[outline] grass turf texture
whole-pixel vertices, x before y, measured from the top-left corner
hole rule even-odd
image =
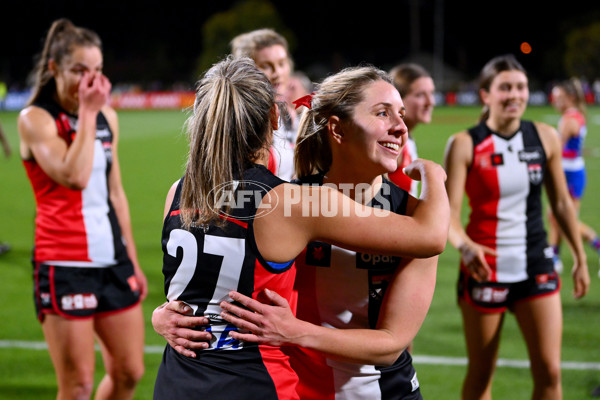
[[[187,143],[183,130],[186,113],[178,111],[120,111],[120,138],[119,151],[124,185],[130,203],[133,227],[140,261],[149,281],[149,295],[143,305],[146,319],[146,344],[150,350],[145,356],[146,372],[138,387],[135,399],[150,399],[161,354],[156,349],[164,345],[164,340],[153,332],[150,320],[152,310],[164,301],[160,237],[164,199],[170,185],[181,176],[187,152]],[[18,155],[18,137],[16,129],[16,113],[0,112],[0,122],[12,146],[13,154],[11,158],[0,157],[0,241],[8,242],[12,249],[0,258],[0,342],[12,340],[38,343],[43,341],[42,331],[35,317],[32,296],[32,269],[30,261],[33,233],[34,201],[31,189]],[[460,314],[456,304],[455,287],[458,265],[458,252],[449,245],[440,257],[436,291],[429,314],[414,343],[415,365],[425,399],[459,399],[465,365],[442,365],[419,361],[419,356],[466,357]],[[576,301],[571,297],[572,283],[569,274],[571,256],[564,245],[562,256],[566,271],[562,276],[562,294],[564,314],[563,362],[600,363],[598,348],[600,341],[600,297],[597,254],[586,247],[592,280],[591,292],[582,300]],[[29,399],[54,398],[56,390],[54,373],[47,351],[7,346],[0,349],[0,399]],[[421,156],[442,163],[445,144],[450,135],[473,124],[478,116],[479,107],[437,107],[432,124],[418,127],[414,132]],[[600,206],[595,196],[600,196],[600,182],[597,178],[600,167],[600,107],[589,108],[587,148],[588,188],[582,203],[581,218],[600,231]],[[532,386],[529,371],[523,368],[499,367],[496,372],[493,393],[495,398],[525,399],[530,397]],[[600,371],[596,369],[563,369],[564,399],[587,399],[594,387],[600,384]],[[526,348],[513,316],[508,313],[503,330],[499,358],[514,360],[528,360]],[[524,117],[556,125],[559,116],[549,107],[530,107]],[[104,373],[100,356],[97,352],[96,383]]]

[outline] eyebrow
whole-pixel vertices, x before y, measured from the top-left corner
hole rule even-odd
[[[394,106],[390,103],[384,102],[379,102],[381,103],[377,103],[372,106],[374,108],[383,105],[383,106],[388,108],[392,108]],[[403,105],[400,109],[401,112],[405,112],[406,111],[406,107],[404,106]]]

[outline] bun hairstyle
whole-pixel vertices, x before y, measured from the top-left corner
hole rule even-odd
[[[48,64],[51,59],[55,61],[59,67],[72,53],[78,47],[96,47],[102,50],[102,43],[100,37],[94,32],[86,28],[76,26],[69,20],[64,17],[53,22],[47,33],[42,51],[32,72],[33,86],[32,94],[27,104],[30,105],[42,98],[46,99],[51,97],[54,93],[56,88],[52,73],[48,69]]]

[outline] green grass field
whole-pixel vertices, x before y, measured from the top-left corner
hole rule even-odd
[[[15,113],[0,112],[0,122],[12,145],[13,155],[10,159],[0,158],[0,240],[11,244],[12,250],[0,258],[0,399],[53,399],[56,391],[54,373],[47,350],[35,348],[44,338],[34,314],[30,257],[33,238],[34,202],[32,192],[19,158]],[[130,202],[134,233],[141,264],[149,280],[149,295],[144,304],[146,320],[146,373],[139,386],[135,399],[150,399],[164,341],[152,329],[150,319],[153,308],[164,301],[160,239],[164,198],[170,185],[181,176],[187,150],[187,144],[182,128],[186,113],[174,111],[128,112],[119,113],[121,137],[119,150],[124,184]],[[466,356],[460,316],[455,299],[458,253],[449,245],[440,258],[437,287],[431,310],[414,344],[415,362],[424,397],[428,399],[458,399],[465,366],[460,362]],[[597,276],[598,256],[587,247],[592,284],[590,292],[586,298],[575,302],[571,297],[572,283],[567,272],[563,274],[562,298],[564,307],[563,376],[565,399],[591,399],[590,391],[600,383],[600,281]],[[447,138],[453,133],[472,125],[480,109],[472,107],[437,107],[432,125],[418,127],[415,134],[421,156],[441,163]],[[600,183],[596,178],[600,165],[600,108],[590,108],[587,147],[588,191],[583,201],[581,218],[600,230],[600,204],[594,196],[600,196]],[[516,366],[502,366],[497,369],[494,386],[494,397],[498,399],[529,399],[532,385],[528,369]],[[527,361],[526,349],[512,315],[508,315],[503,331],[500,359],[512,361]],[[559,118],[550,107],[530,107],[525,118],[540,120],[555,125]],[[98,357],[96,380],[103,375],[102,365]],[[570,261],[570,255],[564,250],[562,259],[567,268]],[[434,356],[443,358],[437,362],[428,358]]]

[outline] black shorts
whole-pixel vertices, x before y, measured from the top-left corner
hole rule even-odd
[[[69,319],[80,319],[91,318],[97,315],[118,312],[129,308],[140,302],[140,293],[138,284],[134,274],[134,268],[131,262],[127,262],[110,267],[101,268],[89,267],[68,267],[34,262],[34,301],[38,319],[42,322],[45,314],[56,314]]]
[[[288,357],[282,354],[280,362],[270,363],[265,359],[258,346],[252,345],[239,350],[213,350],[199,351],[196,359],[183,356],[176,351],[167,343],[155,382],[153,400],[191,399],[232,400],[299,400],[296,390],[298,377],[287,362]]]
[[[500,313],[511,309],[516,302],[552,294],[560,290],[560,280],[556,272],[542,273],[533,276],[524,281],[508,283],[492,282],[478,282],[463,271],[460,272],[457,288],[458,294],[458,298],[464,300],[470,305],[481,312],[488,313]]]
[[[412,363],[412,358],[406,349],[400,356],[393,366],[385,367],[375,367],[381,371],[379,382],[381,393],[381,399],[423,400],[420,387],[417,377],[417,373]]]

